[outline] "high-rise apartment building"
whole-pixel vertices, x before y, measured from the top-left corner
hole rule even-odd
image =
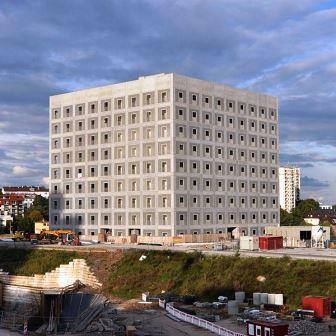
[[[138,78],[138,80],[54,96],[50,98],[50,219],[52,228],[72,228],[81,234],[91,235],[108,232],[114,235],[129,235],[132,231],[142,235],[167,236],[191,233],[225,233],[237,227],[245,234],[260,234],[265,226],[279,224],[278,181],[278,98],[236,89],[223,85],[173,74],[160,74]]]
[[[292,167],[279,167],[279,195],[280,207],[290,213],[294,207],[295,208],[297,203],[300,198],[300,168]]]

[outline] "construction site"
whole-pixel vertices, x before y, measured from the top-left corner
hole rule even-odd
[[[200,254],[165,251],[139,250],[106,250],[81,247],[81,252],[48,249],[44,246],[38,249],[33,244],[33,249],[19,250],[15,248],[1,247],[0,266],[3,270],[0,273],[0,328],[21,334],[27,331],[31,335],[154,335],[213,335],[240,336],[244,335],[281,336],[315,335],[330,336],[336,333],[335,313],[335,301],[336,293],[328,279],[324,279],[320,270],[332,277],[336,275],[336,269],[333,262],[292,261],[284,259],[229,257],[207,257]],[[320,274],[318,284],[312,274]],[[301,280],[306,285],[297,287]],[[281,272],[286,274],[282,279]]]

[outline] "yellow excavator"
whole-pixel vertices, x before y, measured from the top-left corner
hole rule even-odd
[[[42,230],[40,234],[38,235],[32,235],[31,238],[31,242],[33,243],[50,244],[55,243],[59,243],[67,245],[79,245],[79,240],[77,235],[71,230],[64,229],[60,229],[58,230]]]

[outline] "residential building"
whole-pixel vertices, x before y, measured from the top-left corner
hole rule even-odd
[[[7,222],[12,222],[15,216],[21,216],[24,214],[25,208],[23,204],[24,200],[24,196],[20,195],[0,195],[0,226],[5,226]]]
[[[295,167],[291,167],[285,166],[287,167],[279,167],[279,193],[280,207],[288,212],[292,212],[292,209],[296,207],[297,203],[300,199],[300,168]]]
[[[327,209],[320,208],[320,209],[310,211],[306,216],[304,219],[305,222],[312,225],[325,225],[326,223],[330,223],[328,224],[334,226],[336,225],[336,210],[331,208],[331,209],[327,208]]]
[[[109,233],[121,236],[136,233],[141,235],[164,236],[187,234],[227,233],[238,227],[242,234],[261,234],[265,227],[279,224],[278,179],[278,98],[232,88],[224,85],[173,74],[159,74],[128,82],[53,96],[50,101],[50,228],[71,228],[80,234],[93,235],[100,233]]]
[[[326,205],[321,203],[320,204],[319,203],[320,209],[325,210],[332,210],[333,209],[332,205]]]
[[[25,186],[13,187],[7,186],[2,188],[2,194],[7,195],[20,195],[24,196],[24,200],[23,204],[26,209],[30,208],[30,207],[33,203],[35,198],[37,195],[41,196],[45,198],[49,198],[49,191],[47,188],[39,186]]]
[[[22,186],[14,187],[6,186],[2,188],[2,194],[6,195],[6,194],[25,195],[23,196],[30,195],[38,195],[48,199],[49,196],[49,189],[41,186]]]

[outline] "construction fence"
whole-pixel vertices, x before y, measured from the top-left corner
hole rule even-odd
[[[142,236],[133,235],[131,236],[112,236],[110,235],[100,236],[100,241],[104,241],[116,244],[148,244],[157,245],[172,246],[178,244],[198,243],[198,244],[222,242],[231,239],[231,234],[188,234],[184,235],[170,237]]]

